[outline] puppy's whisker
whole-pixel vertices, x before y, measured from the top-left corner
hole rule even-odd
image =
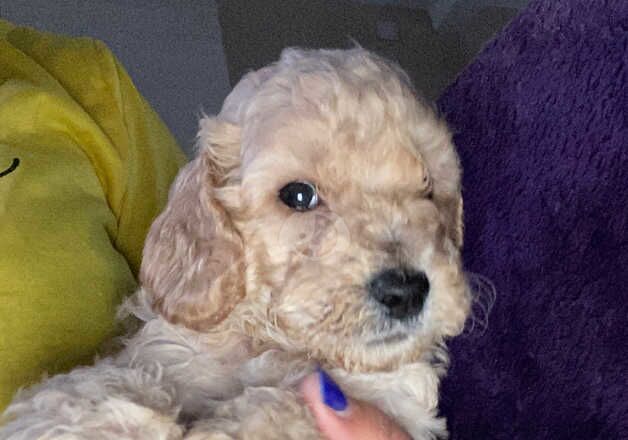
[[[480,337],[484,335],[488,329],[489,323],[489,316],[496,300],[497,294],[496,288],[490,279],[480,274],[470,272],[466,272],[471,299],[471,310],[470,315],[465,325],[462,335]]]

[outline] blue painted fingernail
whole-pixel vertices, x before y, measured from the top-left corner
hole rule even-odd
[[[320,390],[323,401],[327,406],[336,411],[342,411],[346,409],[348,404],[347,399],[338,385],[334,382],[330,376],[321,369],[318,370],[319,376]]]

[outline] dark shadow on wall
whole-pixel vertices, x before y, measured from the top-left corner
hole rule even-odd
[[[231,81],[234,85],[244,73],[276,60],[284,47],[295,46],[310,48],[342,48],[351,47],[351,37],[364,47],[397,61],[406,69],[418,88],[430,97],[434,97],[443,87],[443,79],[450,76],[445,60],[444,48],[432,26],[430,17],[426,11],[394,7],[382,7],[357,4],[349,1],[313,0],[225,0],[218,2],[219,18],[223,33],[223,42]],[[377,34],[378,21],[398,27],[398,41],[379,38]]]
[[[366,5],[347,0],[218,0],[218,11],[230,80],[233,86],[247,72],[275,61],[284,47],[297,46],[308,48],[346,48],[352,46],[351,38],[361,45],[399,63],[408,73],[419,90],[431,99],[435,99],[494,33],[503,27],[518,11],[499,7],[496,16],[493,11],[488,11],[488,18],[474,17],[467,22],[446,19],[440,30],[434,29],[429,13],[422,9],[388,6]]]

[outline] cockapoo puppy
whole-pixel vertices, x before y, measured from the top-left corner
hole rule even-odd
[[[285,50],[277,63],[246,75],[229,95],[219,115],[201,120],[197,157],[181,171],[172,188],[166,209],[155,221],[147,237],[141,271],[142,288],[125,307],[145,322],[120,353],[47,381],[19,394],[5,414],[0,439],[321,439],[296,387],[302,378],[320,366],[352,397],[370,402],[395,419],[416,440],[446,436],[445,420],[437,417],[438,385],[448,363],[444,340],[461,332],[470,307],[469,289],[461,266],[462,208],[459,162],[447,126],[416,93],[402,69],[360,48],[348,50]]]

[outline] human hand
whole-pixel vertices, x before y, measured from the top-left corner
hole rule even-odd
[[[376,408],[364,402],[358,401],[345,397],[341,390],[325,372],[320,371],[305,378],[300,387],[303,396],[315,418],[319,429],[328,440],[411,440],[410,436],[401,429],[393,420]]]

